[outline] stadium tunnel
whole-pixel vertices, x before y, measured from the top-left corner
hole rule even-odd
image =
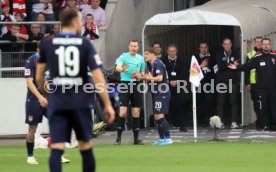
[[[253,39],[257,36],[269,37],[273,42],[273,50],[276,46],[276,1],[266,0],[261,1],[257,0],[234,0],[230,1],[224,0],[213,0],[204,4],[204,5],[181,11],[172,13],[159,14],[154,16],[147,21],[146,22],[142,33],[143,49],[149,47],[152,43],[157,41],[161,43],[163,48],[163,52],[166,51],[166,47],[171,43],[175,43],[178,47],[179,51],[178,56],[186,61],[185,66],[183,66],[183,70],[189,70],[189,61],[197,48],[200,41],[204,40],[208,42],[211,50],[217,50],[221,45],[221,40],[225,37],[230,37],[233,41],[233,47],[240,55],[242,63],[244,63],[246,59],[246,52],[254,47],[247,47],[247,40]],[[241,122],[243,126],[255,122],[256,118],[249,93],[244,88],[244,82],[241,82],[240,97],[241,106],[240,110],[241,116]],[[150,95],[144,95],[144,110],[146,108],[145,119],[149,119],[149,115],[152,114]],[[149,120],[145,120],[145,125],[149,126]],[[242,72],[241,77],[241,81],[244,81],[244,75]]]

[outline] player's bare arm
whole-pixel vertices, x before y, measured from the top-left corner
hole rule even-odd
[[[39,101],[41,105],[45,105],[47,104],[47,99],[41,95],[39,91],[37,89],[33,82],[34,78],[30,77],[31,78],[26,78],[27,86],[30,91],[34,94]],[[44,107],[46,106],[42,106]]]
[[[44,87],[45,82],[44,78],[44,74],[46,70],[46,63],[44,64],[37,64],[36,75],[36,80],[40,88],[44,95],[47,95],[47,93]],[[46,99],[42,102],[41,106],[43,107],[46,107],[48,103]]]

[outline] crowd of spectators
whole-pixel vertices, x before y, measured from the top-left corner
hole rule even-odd
[[[86,37],[92,41],[99,38],[98,28],[106,25],[106,20],[105,7],[107,3],[107,0],[4,0],[0,1],[1,3],[0,22],[21,22],[28,21],[33,22],[37,21],[37,24],[26,24],[22,23],[8,24],[0,24],[0,39],[2,43],[0,42],[1,47],[0,49],[4,52],[19,52],[23,51],[28,52],[34,52],[36,49],[36,41],[41,40],[44,36],[53,35],[53,36],[59,34],[60,30],[60,24],[43,24],[40,22],[47,22],[58,21],[59,15],[61,11],[67,8],[76,8],[80,10],[83,16],[83,24],[82,35]],[[9,40],[9,43],[5,42]]]

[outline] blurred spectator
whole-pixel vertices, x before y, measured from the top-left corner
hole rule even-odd
[[[76,8],[80,10],[81,10],[81,5],[83,4],[82,0],[76,0]]]
[[[17,22],[23,22],[25,18],[24,14],[20,13],[15,13],[15,18]],[[20,24],[20,29],[19,33],[23,34],[27,34],[28,32],[27,33],[27,28],[24,24]]]
[[[56,36],[60,34],[60,24],[54,24],[53,27],[51,34],[52,36]]]
[[[47,25],[44,24],[40,24],[40,32],[43,34],[48,33],[47,30],[48,32]],[[41,12],[39,13],[38,14],[37,21],[41,22],[45,22],[45,15]]]
[[[14,16],[16,13],[20,13],[24,15],[25,18],[27,16],[26,11],[26,0],[12,0],[13,9],[12,10]]]
[[[65,8],[76,8],[76,0],[68,0]]]
[[[55,0],[53,4],[53,8],[55,16],[55,20],[58,21],[59,19],[59,14],[62,9],[63,5],[66,0]]]
[[[37,41],[41,40],[44,36],[45,35],[41,33],[40,30],[40,25],[38,24],[31,24],[30,30],[32,31],[29,33],[29,37],[28,41],[32,42],[31,43],[27,43],[25,46],[25,51],[28,52],[35,52],[37,47],[37,43],[32,41]]]
[[[83,16],[83,23],[85,23],[86,18],[87,14],[91,14],[91,4],[90,6],[88,2],[90,1],[88,0],[83,0],[82,3],[81,7],[81,11]]]
[[[90,14],[89,13],[86,17],[86,21],[82,29],[82,34],[85,38],[86,37],[92,41],[94,41],[94,40],[99,38],[99,34],[97,26],[93,23],[93,19],[94,20],[92,15]]]
[[[59,13],[65,9],[70,8],[76,8],[76,0],[67,0],[66,3],[66,5],[62,7],[59,11]]]
[[[106,16],[105,12],[100,6],[100,0],[92,0],[92,14],[94,17],[94,23],[99,27],[104,26],[106,23]]]
[[[88,14],[92,14],[94,17],[94,24],[98,27],[104,26],[106,23],[106,16],[105,12],[100,6],[100,0],[92,0],[92,8],[90,8],[90,10],[85,13],[82,14],[85,16]]]
[[[45,20],[48,21],[54,21],[55,19],[53,9],[52,0],[29,0],[32,5],[32,19],[33,21],[37,21],[38,15],[39,13],[43,13],[45,16]]]
[[[5,1],[4,0],[1,4],[2,11],[2,15],[0,15],[0,21],[3,22],[16,22],[16,20],[14,16],[10,14],[10,6],[9,2]],[[11,24],[6,24],[8,25],[2,25],[0,26],[1,30],[0,36],[1,35],[3,35],[7,33],[11,28]]]
[[[76,0],[56,0],[54,4],[55,18],[58,22],[59,20],[59,16],[60,12],[67,8],[76,8]]]
[[[11,26],[11,30],[4,34],[2,38],[1,39],[1,40],[13,42],[11,43],[1,44],[1,50],[4,52],[18,52],[22,50],[22,44],[16,43],[18,40],[19,39],[18,36],[20,28],[20,25],[15,24]]]

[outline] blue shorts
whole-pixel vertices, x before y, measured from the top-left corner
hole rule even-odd
[[[39,102],[36,98],[28,98],[26,102],[25,108],[25,112],[26,116],[25,123],[31,125],[37,125],[42,122],[43,116],[47,117],[47,112],[46,108],[41,107],[40,103]]]
[[[87,142],[91,140],[92,138],[92,116],[90,108],[71,110],[51,110],[49,107],[48,109],[49,127],[50,131],[51,141],[53,143],[59,143],[70,142],[71,140],[71,133],[73,128],[76,134],[77,140]]]
[[[164,95],[154,95],[153,98],[153,114],[167,114],[169,113],[169,109],[170,95],[168,94]]]

